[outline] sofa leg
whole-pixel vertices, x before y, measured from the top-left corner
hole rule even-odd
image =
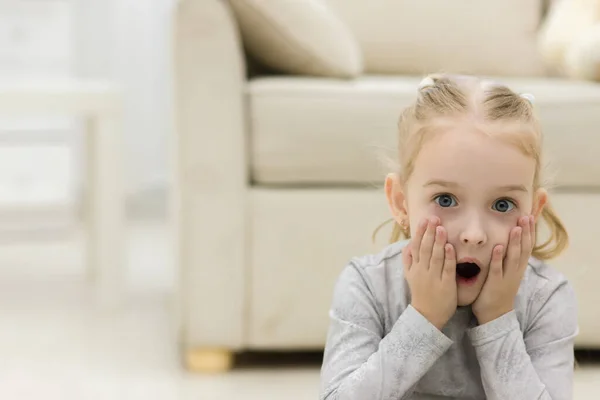
[[[230,349],[208,348],[188,349],[185,355],[185,363],[188,370],[197,373],[221,373],[229,371],[233,366],[234,354]]]

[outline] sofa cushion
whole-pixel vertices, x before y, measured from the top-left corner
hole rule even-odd
[[[252,56],[266,66],[283,72],[306,75],[343,78],[354,77],[362,73],[363,63],[359,45],[349,29],[322,0],[307,0],[303,1],[291,0],[270,1],[260,0],[228,0],[239,24],[244,44]]]
[[[397,124],[400,111],[414,100],[420,77],[365,77],[349,82],[328,79],[271,77],[251,81],[248,86],[252,178],[256,184],[283,185],[364,185],[381,184],[390,167],[385,161],[386,157],[396,158]],[[600,136],[597,131],[600,124],[600,84],[552,79],[503,79],[502,80],[516,91],[533,93],[536,98],[536,108],[541,118],[545,135],[546,160],[550,161],[555,185],[562,187],[600,187]]]
[[[361,46],[367,73],[411,73],[420,74],[424,71],[451,71],[459,73],[533,76],[543,74],[543,67],[537,45],[537,32],[542,20],[543,0],[406,0],[402,1],[380,0],[325,0],[351,29]]]

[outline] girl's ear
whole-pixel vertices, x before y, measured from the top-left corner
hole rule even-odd
[[[543,188],[539,188],[534,194],[533,204],[532,209],[532,214],[537,222],[539,217],[540,217],[544,207],[548,201],[548,195],[547,191]]]
[[[406,196],[398,175],[394,173],[391,173],[386,176],[385,183],[385,193],[392,216],[395,221],[402,226],[406,226],[408,222],[408,214]]]

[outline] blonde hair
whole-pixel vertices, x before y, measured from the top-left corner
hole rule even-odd
[[[399,180],[403,185],[413,172],[415,160],[425,140],[441,125],[449,118],[465,117],[476,118],[496,128],[499,135],[508,132],[519,132],[518,136],[505,134],[502,139],[508,139],[526,154],[535,160],[534,191],[542,187],[541,177],[542,163],[542,134],[540,124],[535,114],[531,96],[518,94],[503,85],[467,76],[454,76],[442,74],[435,74],[427,76],[420,84],[416,101],[402,112],[399,121],[399,137],[398,150],[400,162]],[[541,219],[548,225],[550,236],[543,242],[535,245],[531,255],[540,260],[548,260],[559,255],[568,246],[568,235],[563,224],[551,205],[547,203],[541,212]],[[401,226],[395,220],[390,242],[395,242],[404,238],[410,238],[410,228]],[[539,222],[536,222],[536,233],[539,233]],[[375,236],[385,223],[374,232]]]

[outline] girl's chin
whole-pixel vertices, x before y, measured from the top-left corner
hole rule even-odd
[[[475,296],[475,298],[471,298],[463,300],[459,300],[457,304],[458,307],[466,307],[470,306],[475,302],[476,298]]]
[[[472,304],[476,300],[479,295],[481,288],[474,284],[464,285],[457,282],[458,300],[458,306],[467,306]]]

